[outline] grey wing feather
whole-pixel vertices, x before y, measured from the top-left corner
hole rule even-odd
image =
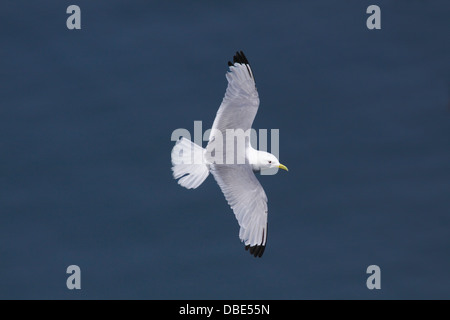
[[[259,98],[252,72],[249,64],[235,62],[234,65],[230,66],[230,71],[226,75],[228,82],[226,92],[213,124],[212,129],[216,129],[223,132],[227,129],[242,129],[245,131],[251,128],[259,106]]]
[[[262,187],[253,172],[251,166],[246,164],[240,165],[218,165],[214,164],[210,166],[210,171],[219,185],[228,203],[233,210],[240,227],[239,237],[244,243],[247,249],[250,248],[250,253],[260,257],[264,251],[267,237],[267,218],[268,212],[267,197]]]

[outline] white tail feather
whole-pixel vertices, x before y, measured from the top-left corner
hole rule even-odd
[[[174,178],[179,179],[178,183],[182,186],[188,189],[194,189],[201,185],[208,176],[209,174],[209,169],[204,160],[205,149],[189,140],[183,137],[177,141],[171,152],[172,168]]]

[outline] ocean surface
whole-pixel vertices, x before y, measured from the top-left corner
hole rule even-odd
[[[223,3],[207,1],[172,2],[160,1],[77,0],[70,1],[1,1],[0,12],[0,299],[450,299],[450,3],[446,1],[229,1]],[[237,50],[243,50],[252,65],[261,102],[254,129],[279,129],[280,161],[290,169],[271,176],[257,175],[269,198],[269,233],[266,251],[261,259],[252,258],[238,238],[239,227],[216,182],[211,176],[197,190],[182,189],[171,176],[171,133],[181,127],[193,132],[194,121],[202,121],[203,130],[210,128],[225,91],[227,64]],[[381,30],[368,30],[366,7],[376,3],[381,9]],[[67,30],[67,6],[74,4],[81,8],[81,30]],[[81,290],[69,290],[66,285],[68,265],[78,265],[81,270]],[[379,265],[381,272],[381,289],[368,290],[366,283],[369,265]]]

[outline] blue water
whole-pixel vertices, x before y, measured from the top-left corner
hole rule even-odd
[[[245,1],[174,3],[158,1],[1,1],[0,12],[0,299],[446,299],[450,298],[450,10],[449,1]],[[280,128],[280,160],[290,171],[259,178],[269,198],[269,238],[264,256],[260,260],[250,256],[238,239],[238,224],[212,176],[197,190],[182,189],[172,178],[170,168],[171,132],[179,127],[193,130],[194,120],[202,120],[204,129],[210,127],[225,91],[227,62],[237,50],[243,50],[252,64],[261,101],[254,128]],[[66,8],[73,3],[81,6],[81,30],[66,29]],[[366,8],[373,3],[381,7],[381,30],[366,29]],[[66,268],[73,263],[81,268],[81,290],[66,289]],[[375,264],[381,268],[381,290],[366,289],[366,267]]]

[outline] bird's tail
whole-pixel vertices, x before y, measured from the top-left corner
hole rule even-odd
[[[179,179],[178,183],[182,186],[188,189],[196,188],[202,184],[209,174],[209,169],[204,159],[205,149],[189,140],[183,137],[178,140],[173,148],[171,153],[172,169],[174,178]]]

